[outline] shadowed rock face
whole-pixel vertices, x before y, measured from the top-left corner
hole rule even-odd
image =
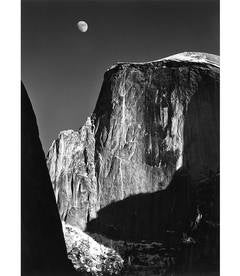
[[[22,275],[29,275],[33,276],[38,275],[73,275],[73,270],[67,258],[61,223],[59,216],[50,178],[46,164],[44,154],[40,140],[36,119],[32,106],[24,86],[22,84],[21,89],[21,263]]]
[[[191,223],[196,218],[196,212],[195,195],[191,185],[191,180],[188,174],[182,170],[178,170],[175,174],[167,189],[152,193],[143,193],[130,196],[123,200],[112,203],[103,208],[98,212],[98,216],[87,224],[87,231],[94,233],[100,233],[107,237],[111,238],[115,240],[135,241],[135,242],[143,240],[152,241],[160,241],[168,239],[169,233],[174,233],[175,239],[181,238],[183,232],[187,233],[189,231]]]
[[[183,167],[187,170],[193,182],[200,178],[211,170],[216,171],[219,166],[219,74],[218,57],[205,54],[184,54],[148,63],[122,63],[114,66],[105,73],[102,88],[94,111],[91,117],[79,131],[65,131],[60,133],[58,139],[54,141],[49,151],[47,162],[62,220],[67,221],[84,229],[87,223],[96,217],[96,212],[114,202],[121,201],[134,195],[155,193],[165,189],[171,182],[176,171]],[[155,227],[154,222],[148,226]],[[158,213],[158,208],[152,211]]]

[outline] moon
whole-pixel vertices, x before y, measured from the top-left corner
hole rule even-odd
[[[82,32],[86,32],[88,29],[88,24],[84,21],[79,21],[77,24],[78,29]]]

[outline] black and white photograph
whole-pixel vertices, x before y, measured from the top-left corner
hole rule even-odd
[[[21,199],[20,232],[21,276],[112,276],[220,276],[220,0],[21,0],[21,116],[21,174],[20,195]]]

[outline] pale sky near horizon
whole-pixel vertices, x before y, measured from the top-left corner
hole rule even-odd
[[[121,1],[117,0],[73,1],[54,0],[48,1],[22,0],[22,42],[21,46],[22,56],[22,79],[31,100],[37,118],[41,141],[46,152],[61,130],[70,129],[78,129],[92,112],[96,103],[100,90],[104,73],[110,66],[118,61],[147,61],[157,59],[185,51],[198,51],[219,54],[219,2],[212,0],[207,1],[173,0],[169,1],[159,0]],[[85,20],[88,24],[88,30],[85,34],[79,31],[76,24],[80,20]]]

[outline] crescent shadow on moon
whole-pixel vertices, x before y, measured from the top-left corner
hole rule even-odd
[[[88,29],[88,24],[84,21],[79,21],[77,24],[78,29],[82,32],[86,32]]]

